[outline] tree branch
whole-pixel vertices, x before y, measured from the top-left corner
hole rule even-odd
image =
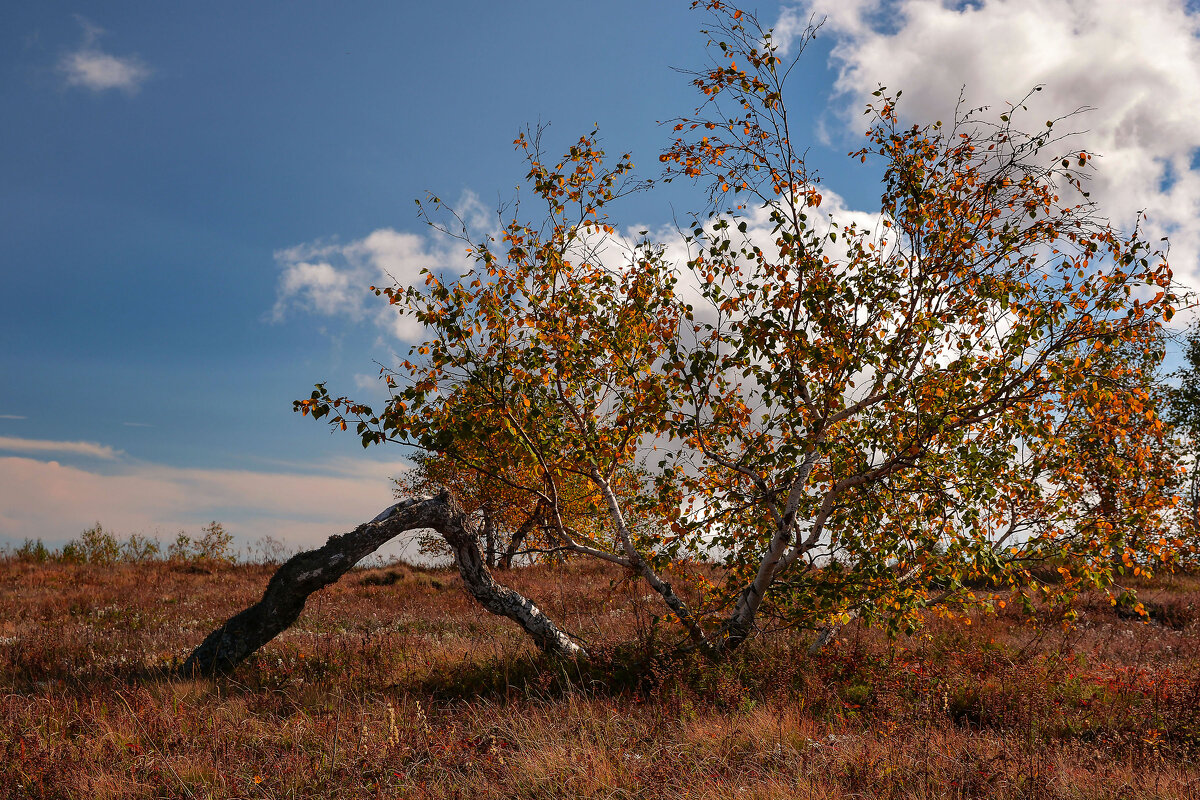
[[[496,582],[487,568],[478,545],[478,538],[460,504],[446,491],[436,496],[401,501],[349,533],[331,536],[322,548],[297,554],[282,565],[272,577],[260,601],[236,615],[214,631],[197,647],[181,667],[185,675],[207,675],[228,671],[295,623],[310,595],[335,582],[363,558],[405,531],[427,528],[437,530],[452,548],[457,566],[468,592],[491,613],[507,617],[521,626],[545,653],[568,657],[587,657],[587,653],[526,597]]]

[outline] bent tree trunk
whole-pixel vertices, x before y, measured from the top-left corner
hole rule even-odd
[[[183,664],[182,672],[189,675],[206,675],[229,670],[295,623],[311,594],[336,581],[362,559],[393,538],[409,530],[429,528],[439,532],[454,551],[456,563],[467,590],[490,612],[508,618],[520,625],[544,652],[558,656],[587,658],[587,652],[578,645],[531,601],[517,592],[496,582],[487,568],[478,543],[478,537],[461,506],[447,491],[438,496],[401,501],[349,533],[331,536],[322,548],[297,554],[282,565],[270,579],[261,601],[237,614],[211,633]]]

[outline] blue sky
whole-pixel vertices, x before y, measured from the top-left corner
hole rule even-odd
[[[164,537],[219,519],[244,543],[265,534],[307,545],[373,517],[391,497],[387,478],[404,467],[399,449],[361,450],[354,436],[335,436],[290,411],[316,380],[370,399],[375,365],[407,347],[365,288],[383,267],[406,276],[445,257],[444,246],[424,233],[412,201],[431,191],[475,210],[509,196],[524,172],[511,140],[528,123],[550,122],[549,144],[565,145],[598,123],[609,152],[631,151],[646,177],[654,177],[669,132],[655,123],[689,111],[696,102],[686,77],[671,69],[703,65],[703,16],[677,1],[606,3],[142,4],[112,2],[7,4],[0,13],[0,342],[0,545],[33,536],[61,544],[97,519],[121,535],[139,531]],[[1181,279],[1195,282],[1200,179],[1191,169],[1200,131],[1198,17],[1180,1],[995,0],[970,4],[921,0],[813,0],[796,4],[761,3],[752,10],[785,33],[814,13],[827,20],[788,98],[837,209],[874,211],[872,175],[843,158],[855,144],[862,99],[880,81],[904,90],[913,118],[944,117],[962,85],[983,103],[1015,99],[1036,82],[1048,85],[1038,100],[1059,111],[1091,105],[1086,144],[1105,155],[1097,193],[1118,221],[1144,208],[1173,241],[1172,260]],[[697,205],[685,186],[633,197],[614,212],[623,226],[659,229]]]

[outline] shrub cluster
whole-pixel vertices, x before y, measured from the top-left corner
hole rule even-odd
[[[184,564],[228,565],[241,561],[265,564],[280,564],[288,554],[285,544],[270,536],[262,537],[240,554],[234,546],[232,536],[219,522],[213,521],[201,528],[201,536],[194,538],[183,531],[179,532],[172,543],[164,548],[159,538],[133,533],[124,542],[98,522],[59,549],[51,549],[40,539],[27,539],[16,549],[5,548],[2,554],[7,559],[35,563],[51,562],[100,565],[135,564],[159,561]]]

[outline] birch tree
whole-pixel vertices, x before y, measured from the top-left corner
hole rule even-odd
[[[594,131],[551,160],[535,131],[517,137],[538,215],[510,217],[494,236],[457,228],[474,266],[462,276],[429,271],[418,286],[371,287],[396,309],[423,324],[428,337],[384,375],[392,398],[378,409],[318,387],[295,409],[360,437],[364,447],[390,442],[444,461],[496,489],[495,503],[538,515],[546,545],[562,555],[603,560],[642,579],[679,633],[678,645],[721,658],[761,630],[764,620],[812,631],[818,646],[852,617],[905,630],[932,604],[960,608],[996,602],[996,594],[970,589],[982,582],[1026,592],[1039,585],[1031,569],[1053,555],[1070,579],[1037,590],[1064,595],[1084,584],[1113,589],[1113,561],[1168,563],[1176,544],[1158,535],[1176,501],[1164,483],[1118,493],[1120,502],[1084,511],[1077,501],[1098,476],[1080,469],[1083,442],[1108,465],[1112,486],[1135,474],[1141,446],[1161,430],[1152,398],[1119,376],[1110,354],[1119,348],[1149,353],[1176,300],[1166,259],[1142,239],[1135,219],[1123,230],[1105,220],[1086,192],[1094,154],[1074,147],[1060,119],[1025,130],[1021,104],[918,125],[901,123],[898,92],[876,91],[863,146],[849,155],[881,179],[875,224],[840,222],[823,209],[822,186],[806,164],[787,105],[787,82],[797,68],[751,14],[711,0],[710,65],[691,76],[702,101],[695,113],[672,122],[674,137],[660,157],[666,180],[695,182],[705,205],[679,244],[621,232],[609,213],[637,185],[629,155],[608,159]],[[468,508],[448,490],[404,501],[372,522],[283,567],[260,604],[215,633],[189,663],[202,672],[235,663],[298,612],[297,603],[389,537],[420,526],[434,529],[453,553],[467,590],[489,610],[512,618],[549,654],[584,659],[587,651],[529,600],[496,582],[480,549],[490,523],[479,498]],[[678,562],[699,557],[712,562],[711,577],[683,584]],[[580,502],[593,511],[589,525],[576,524]],[[425,207],[432,221],[443,208],[436,197]]]

